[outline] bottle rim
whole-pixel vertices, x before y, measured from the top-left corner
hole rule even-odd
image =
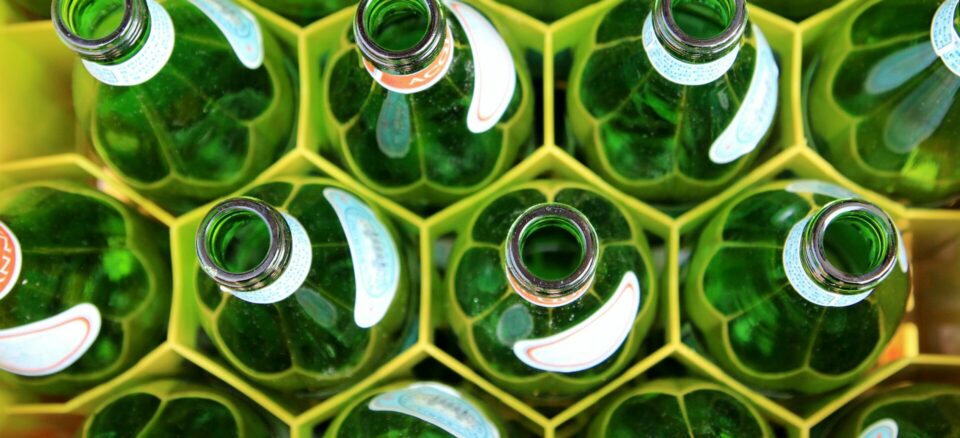
[[[533,206],[520,215],[512,225],[507,235],[505,263],[509,281],[513,289],[525,299],[534,304],[546,307],[558,307],[574,301],[586,293],[592,284],[596,274],[598,254],[598,237],[593,226],[584,214],[572,207],[559,203],[544,203]],[[581,243],[583,255],[579,265],[569,274],[563,278],[555,280],[544,279],[533,273],[524,263],[522,253],[524,239],[537,225],[545,221],[559,221],[576,231],[577,237]]]
[[[422,38],[410,48],[402,50],[390,50],[379,45],[370,35],[368,31],[368,12],[371,4],[386,0],[361,0],[357,6],[353,27],[356,42],[362,54],[379,69],[391,74],[402,75],[414,73],[427,66],[442,49],[444,40],[446,36],[443,12],[438,0],[420,0],[426,7],[428,21],[427,30]]]
[[[673,53],[680,54],[695,60],[714,57],[725,53],[734,46],[738,45],[746,27],[746,0],[732,0],[734,11],[729,25],[719,34],[710,38],[699,38],[691,35],[684,31],[677,22],[672,11],[673,0],[657,0],[653,23],[654,29],[664,45],[670,49]]]
[[[239,292],[248,292],[266,287],[281,275],[289,260],[292,246],[292,234],[282,214],[268,204],[255,198],[241,197],[224,201],[212,208],[204,218],[198,230],[195,243],[197,254],[202,270],[222,287]],[[212,242],[216,228],[225,220],[240,212],[252,213],[265,223],[270,235],[270,242],[265,257],[257,266],[245,272],[231,272],[220,266],[211,254]]]
[[[115,30],[102,38],[90,39],[81,37],[74,32],[71,25],[64,19],[69,13],[67,8],[79,0],[54,0],[51,4],[51,17],[56,32],[61,40],[70,48],[86,59],[98,62],[105,62],[122,57],[128,49],[134,46],[144,33],[148,31],[149,17],[146,0],[124,0],[124,12],[120,22]]]
[[[871,289],[880,284],[895,268],[897,261],[897,253],[900,247],[899,234],[891,217],[880,208],[871,203],[854,199],[832,201],[821,208],[810,221],[803,232],[803,241],[808,243],[803,246],[802,259],[808,273],[815,280],[833,289],[850,292],[859,292]],[[847,272],[834,265],[827,256],[825,237],[828,228],[839,219],[852,215],[857,215],[869,224],[879,240],[886,243],[879,261],[873,269],[867,272],[858,274]]]

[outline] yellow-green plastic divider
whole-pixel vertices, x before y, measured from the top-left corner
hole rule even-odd
[[[16,160],[75,151],[75,125],[72,104],[70,73],[73,65],[73,56],[59,40],[50,21],[33,21],[0,26],[0,58],[4,59],[4,71],[0,76],[0,130],[3,144],[0,148],[0,164]]]

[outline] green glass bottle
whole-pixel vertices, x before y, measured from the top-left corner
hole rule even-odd
[[[894,438],[899,437],[922,438],[960,437],[960,387],[941,384],[915,384],[909,386],[881,390],[857,405],[852,412],[847,413],[841,422],[831,433],[835,436],[844,436],[866,438]]]
[[[170,284],[168,262],[164,261],[156,244],[153,226],[114,199],[87,187],[60,181],[44,181],[24,184],[0,191],[0,371],[0,381],[39,393],[70,395],[108,380],[126,370],[163,340],[169,306]]]
[[[353,27],[347,30],[324,76],[326,133],[333,153],[360,181],[381,193],[415,208],[443,206],[488,185],[512,165],[520,147],[532,140],[533,93],[529,76],[521,53],[481,12],[457,0],[360,0]]]
[[[752,3],[764,9],[794,21],[799,22],[831,7],[839,3],[841,0],[748,0]]]
[[[263,385],[297,395],[325,396],[371,373],[397,349],[413,292],[409,270],[389,220],[375,207],[362,200],[332,180],[316,178],[288,178],[260,185],[247,192],[245,197],[229,199],[210,210],[200,227],[196,242],[200,268],[196,273],[197,299],[202,326],[223,356],[244,375]]]
[[[422,437],[427,438],[463,437],[494,438],[509,436],[498,420],[499,416],[474,397],[465,392],[437,382],[399,382],[368,392],[343,409],[326,431],[324,438]]]
[[[960,13],[957,1],[923,0],[867,0],[837,25],[835,34],[812,65],[812,81],[806,93],[806,113],[811,141],[821,154],[849,178],[869,188],[897,198],[923,204],[941,204],[955,199],[960,192],[960,156],[955,147],[960,134],[960,100],[956,97],[960,86],[960,50],[954,42],[960,41]]]
[[[72,0],[54,0],[54,26],[62,41],[81,58],[74,75],[74,104],[81,127],[108,169],[129,185],[177,214],[221,195],[232,192],[255,177],[282,153],[290,141],[295,111],[293,88],[280,47],[248,11],[226,0]]]
[[[768,136],[777,108],[779,71],[769,45],[758,27],[749,25],[744,0],[625,0],[613,7],[595,24],[576,52],[567,95],[567,118],[576,141],[591,168],[620,189],[646,201],[669,204],[695,203],[725,188],[749,169]]]
[[[92,438],[119,437],[199,437],[252,438],[269,436],[270,430],[265,419],[253,408],[233,394],[201,385],[181,380],[164,379],[141,384],[120,392],[111,399],[97,407],[85,422],[82,436]]]
[[[356,4],[356,0],[253,0],[257,3],[303,26],[305,26],[315,21],[346,8]]]
[[[786,393],[817,394],[845,385],[872,367],[899,325],[911,287],[906,254],[897,228],[886,213],[841,187],[819,181],[799,180],[771,182],[742,194],[719,210],[702,232],[690,265],[683,298],[686,313],[700,332],[710,355],[733,376],[760,389]]]
[[[451,252],[447,282],[448,317],[463,350],[474,366],[503,388],[535,402],[545,404],[563,402],[603,384],[632,363],[641,343],[655,317],[657,293],[649,247],[637,219],[609,198],[583,184],[542,180],[523,184],[483,202],[457,232],[458,237]]]
[[[646,383],[637,388],[628,390],[606,405],[592,422],[587,436],[591,438],[640,436],[675,437],[759,437],[769,438],[773,436],[769,426],[756,409],[738,395],[727,389],[716,384],[691,378],[657,380]]]
[[[497,0],[498,2],[510,6],[544,22],[552,22],[558,20],[591,4],[597,3],[600,0],[556,0],[547,2],[534,0]]]

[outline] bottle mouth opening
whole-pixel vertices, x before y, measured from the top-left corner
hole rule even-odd
[[[267,204],[251,198],[234,198],[217,205],[205,217],[196,235],[196,250],[202,268],[210,277],[223,286],[234,290],[245,291],[256,289],[264,286],[279,275],[289,255],[286,243],[292,239],[289,229],[281,214]]]
[[[74,49],[86,49],[92,51],[103,48],[122,36],[132,31],[134,14],[146,6],[144,0],[54,0],[51,5],[51,16],[56,30],[59,36]],[[123,8],[123,15],[117,21],[115,12]]]
[[[591,285],[596,271],[598,254],[598,240],[595,229],[582,213],[566,205],[554,203],[545,203],[530,208],[515,221],[508,233],[506,249],[506,262],[508,273],[518,293],[536,304],[547,305],[559,305],[579,298]]]
[[[437,0],[361,0],[358,5],[354,23],[354,32],[359,49],[369,61],[382,70],[394,74],[407,74],[412,73],[427,60],[431,59],[442,49],[445,32],[442,28],[443,18],[442,11]]]
[[[804,261],[811,267],[810,272],[822,278],[815,278],[841,290],[860,291],[874,287],[886,278],[895,267],[899,245],[899,234],[891,218],[882,210],[872,204],[855,200],[838,200],[824,206],[811,220],[805,232],[806,236],[812,244],[806,247]]]
[[[689,52],[723,50],[738,43],[746,25],[746,9],[745,0],[659,0],[656,5],[657,19],[654,24],[661,34],[668,35],[667,44],[674,50]]]

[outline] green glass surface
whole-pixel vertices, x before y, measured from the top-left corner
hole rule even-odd
[[[26,377],[0,371],[0,380],[40,393],[70,395],[108,380],[125,370],[160,343],[164,337],[170,297],[170,275],[167,261],[163,260],[154,238],[154,227],[112,198],[86,187],[67,182],[47,181],[18,186],[0,192],[0,221],[7,225],[20,243],[23,260],[17,284],[0,302],[0,328],[7,329],[50,318],[82,303],[92,304],[100,311],[102,324],[98,337],[77,361],[62,371],[48,376]]]
[[[497,2],[502,3],[521,11],[526,14],[545,22],[552,22],[560,19],[584,7],[598,2],[600,0],[554,0],[550,1],[534,0],[496,0]]]
[[[351,404],[342,410],[325,433],[324,438],[386,438],[390,437],[453,438],[454,436],[443,429],[432,423],[413,416],[402,413],[386,411],[374,411],[369,408],[370,401],[378,395],[386,392],[403,389],[411,385],[411,381],[392,384],[370,391],[359,397]],[[461,389],[455,389],[466,401],[482,412],[495,426],[501,435],[506,437],[505,431],[497,419],[501,417],[494,413],[486,406],[470,394]],[[456,411],[450,411],[453,416]]]
[[[960,194],[960,156],[957,150],[957,140],[960,136],[960,102],[957,98],[960,78],[951,72],[933,50],[930,40],[931,23],[940,0],[872,0],[865,2],[853,12],[833,25],[836,30],[809,67],[812,80],[805,94],[809,136],[817,150],[841,172],[859,184],[901,200],[922,204],[944,204]],[[960,29],[960,17],[955,17],[955,27]]]
[[[379,46],[391,51],[400,52],[414,48],[425,36],[429,27],[429,13],[426,3],[420,0],[393,0],[391,1],[373,1],[369,3],[369,8],[365,23],[372,39]]]
[[[577,49],[567,97],[567,118],[577,144],[590,167],[615,186],[641,199],[655,202],[684,204],[699,201],[727,187],[749,169],[763,147],[765,140],[752,152],[728,164],[716,164],[710,158],[708,152],[715,139],[728,127],[747,92],[756,66],[757,44],[752,25],[747,23],[739,54],[729,71],[716,81],[700,86],[679,85],[661,76],[652,66],[643,47],[642,28],[647,16],[651,14],[653,3],[645,0],[624,0],[609,10],[591,29]],[[715,34],[728,20],[722,14],[721,0],[699,0],[674,5],[672,10],[676,21],[687,33],[703,35]]]
[[[628,390],[604,406],[592,422],[587,436],[591,438],[644,436],[665,438],[696,437],[700,438],[769,437],[773,435],[767,423],[754,408],[738,395],[716,384],[689,378],[658,380],[646,383],[637,388]]]
[[[798,22],[810,17],[839,3],[841,0],[750,0],[750,3],[754,4],[764,9],[794,21]]]
[[[42,0],[8,0],[12,5],[18,9],[26,13],[26,16],[31,19],[46,19],[50,18],[50,1]]]
[[[99,156],[123,181],[172,212],[179,213],[237,189],[260,173],[284,151],[290,141],[295,114],[295,97],[281,48],[262,24],[264,59],[262,66],[252,71],[242,64],[222,33],[205,14],[187,0],[165,0],[160,2],[171,17],[175,30],[174,49],[164,68],[146,83],[124,87],[109,86],[96,80],[78,62],[74,75],[74,105],[81,125]],[[105,14],[107,0],[94,0],[93,6],[76,11],[71,21],[80,34],[93,35],[108,27],[102,24],[116,22],[123,8]]]
[[[693,256],[683,294],[684,310],[703,337],[710,356],[733,375],[747,383],[766,390],[810,394],[821,393],[849,383],[872,366],[896,330],[903,314],[910,289],[910,274],[897,265],[885,280],[876,287],[867,299],[847,307],[822,307],[807,301],[790,284],[783,267],[783,247],[788,234],[794,225],[835,198],[809,192],[791,185],[793,181],[778,181],[747,191],[722,208],[703,230]],[[843,240],[825,243],[829,259],[841,261],[839,268],[856,270],[876,264],[878,241],[865,239],[860,225],[851,226],[840,221],[828,227],[827,236]]]
[[[877,422],[883,420],[893,420],[897,425],[899,437],[920,438],[960,437],[960,387],[942,384],[919,383],[902,387],[881,389],[855,405],[852,411],[847,412],[833,431],[834,436],[859,436]]]
[[[521,259],[523,263],[535,276],[548,280],[560,280],[572,274],[581,263],[585,252],[576,230],[569,223],[558,221],[551,223],[540,223],[533,226],[521,239]]]
[[[327,16],[344,8],[356,5],[357,0],[253,0],[257,3],[303,26]]]
[[[612,200],[586,186],[577,183],[550,180],[525,183],[501,193],[479,205],[471,219],[457,230],[458,237],[450,256],[446,298],[449,319],[462,349],[475,367],[501,387],[536,403],[551,403],[569,399],[602,385],[631,363],[654,318],[658,292],[646,236],[634,217]],[[529,303],[508,285],[504,260],[507,233],[514,221],[528,208],[544,202],[556,202],[568,205],[582,212],[595,227],[599,240],[599,258],[595,281],[587,293],[576,301],[561,307],[545,308]],[[617,351],[605,361],[590,369],[571,373],[554,373],[531,368],[516,357],[512,346],[519,340],[547,337],[570,328],[588,318],[612,297],[627,271],[633,271],[639,279],[641,302],[631,333]],[[578,251],[566,252],[565,257],[582,257]],[[567,265],[570,261],[552,261],[550,265]]]
[[[87,420],[82,435],[87,438],[115,438],[206,437],[242,438],[268,436],[269,429],[264,419],[244,402],[239,400],[235,395],[184,381],[170,380],[158,380],[133,387],[98,407]]]
[[[414,292],[402,242],[392,233],[400,251],[401,274],[395,298],[383,319],[373,327],[361,328],[354,322],[355,283],[353,262],[346,236],[336,213],[322,193],[328,186],[346,190],[340,184],[330,180],[314,178],[292,178],[278,180],[254,187],[243,195],[261,200],[294,217],[302,224],[310,238],[313,250],[311,270],[301,288],[288,298],[274,304],[252,304],[225,293],[197,266],[194,276],[203,328],[226,360],[244,375],[260,384],[290,393],[310,392],[315,395],[328,395],[364,377],[381,365],[398,346],[409,312],[410,295]],[[393,231],[390,220],[374,205],[368,204],[389,230]],[[237,236],[238,241],[247,242],[246,236]]]
[[[510,48],[517,71],[517,86],[506,112],[494,127],[480,134],[472,133],[467,126],[467,117],[473,94],[475,69],[468,39],[456,17],[444,7],[446,21],[455,41],[453,60],[444,78],[428,89],[412,94],[391,92],[379,85],[364,68],[362,55],[356,46],[350,25],[342,29],[344,35],[323,77],[326,130],[332,153],[359,179],[373,189],[414,208],[439,207],[453,202],[488,185],[513,164],[519,148],[532,140],[533,110],[533,90],[524,58],[507,34],[501,34]],[[391,23],[386,21],[372,29],[373,34],[396,35]],[[403,46],[413,39],[404,37]],[[414,34],[422,35],[424,30],[419,28]]]
[[[238,211],[223,218],[214,225],[209,238],[212,258],[213,262],[228,272],[237,274],[251,271],[259,265],[267,256],[271,241],[270,233],[266,223],[253,212],[245,211]]]

